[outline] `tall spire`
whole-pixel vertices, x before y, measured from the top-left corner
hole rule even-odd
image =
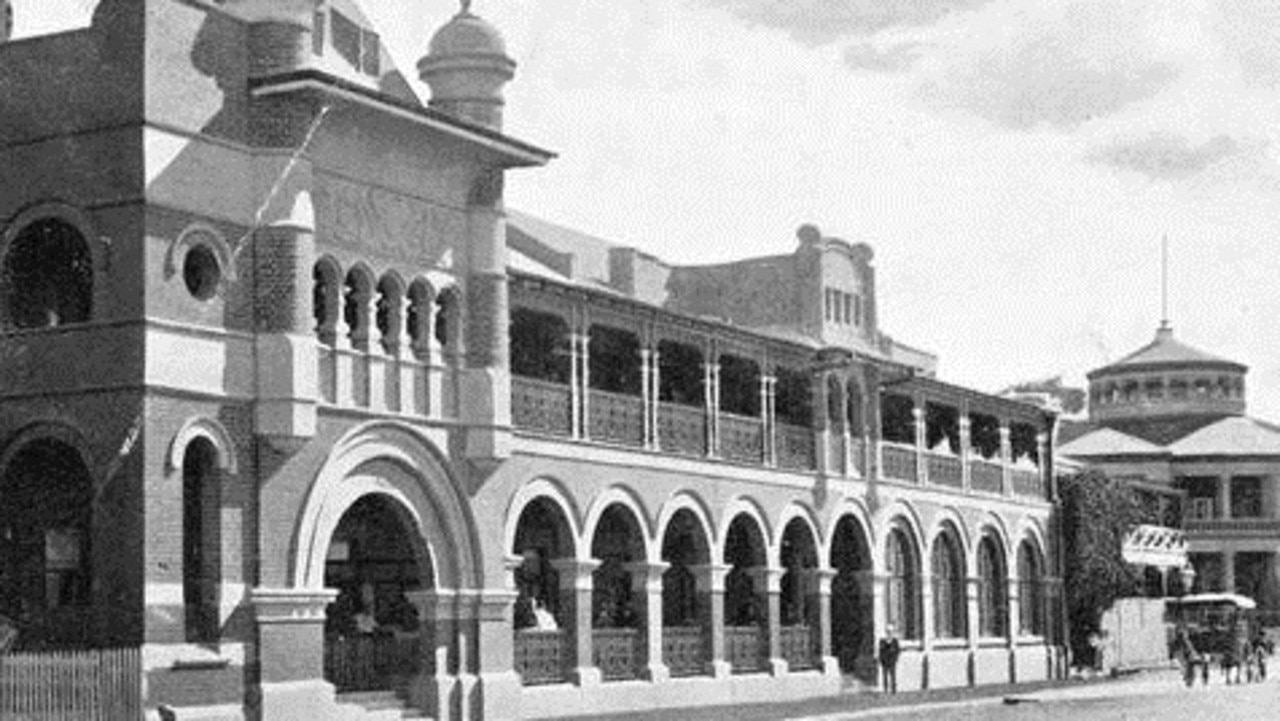
[[[460,0],[461,10],[460,14],[466,15],[470,14],[471,0]]]

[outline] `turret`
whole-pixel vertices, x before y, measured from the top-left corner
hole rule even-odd
[[[418,62],[420,77],[432,90],[429,106],[467,121],[497,130],[502,127],[503,86],[513,78],[516,64],[506,53],[505,44],[499,32],[492,25],[470,12],[470,0],[464,0],[461,11],[436,33],[430,42],[428,54]]]

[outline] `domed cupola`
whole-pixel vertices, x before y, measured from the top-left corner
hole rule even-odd
[[[1248,368],[1241,364],[1214,356],[1176,340],[1170,327],[1162,323],[1152,342],[1117,362],[1089,372],[1089,417],[1094,422],[1176,416],[1209,415],[1241,415],[1245,412],[1244,379]]]
[[[505,43],[497,28],[470,12],[470,0],[463,0],[461,11],[437,32],[430,42],[428,55],[419,61],[418,67],[421,79],[432,88],[429,106],[468,121],[494,129],[502,129],[503,86],[513,78],[516,64],[506,53]]]

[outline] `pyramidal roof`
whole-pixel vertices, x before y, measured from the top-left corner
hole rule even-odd
[[[1171,327],[1163,324],[1157,331],[1155,339],[1141,348],[1116,362],[1089,372],[1086,376],[1090,379],[1113,373],[1149,369],[1172,367],[1214,367],[1244,373],[1248,368],[1242,364],[1212,355],[1175,339]]]

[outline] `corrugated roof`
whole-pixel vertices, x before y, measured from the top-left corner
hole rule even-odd
[[[1122,433],[1113,429],[1104,427],[1091,432],[1058,447],[1057,451],[1063,455],[1080,457],[1140,454],[1163,454],[1166,449],[1139,438]]]
[[[1280,455],[1280,432],[1272,426],[1247,417],[1235,416],[1225,418],[1198,430],[1167,447],[1175,456],[1237,456]]]
[[[1092,371],[1087,374],[1090,379],[1113,372],[1126,371],[1165,366],[1221,366],[1242,372],[1246,370],[1246,366],[1202,351],[1175,339],[1171,327],[1163,326],[1157,330],[1155,339],[1141,348],[1116,362]]]

